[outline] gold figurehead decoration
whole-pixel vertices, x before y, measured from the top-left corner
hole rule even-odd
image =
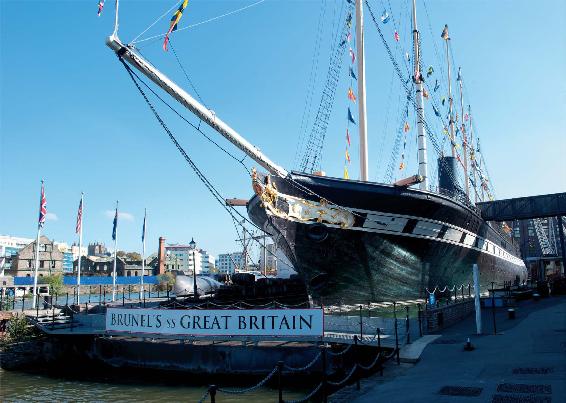
[[[281,218],[298,220],[303,222],[324,223],[338,225],[343,228],[348,228],[353,226],[354,222],[354,218],[353,214],[343,208],[331,205],[324,198],[317,202],[288,195],[278,192],[276,185],[271,180],[268,174],[266,175],[263,184],[255,168],[252,168],[252,186],[255,193],[260,199],[267,213]],[[288,214],[277,207],[278,198],[286,201],[289,208]]]

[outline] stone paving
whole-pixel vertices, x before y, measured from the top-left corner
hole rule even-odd
[[[515,320],[508,319],[506,310],[499,308],[496,314],[497,335],[493,334],[493,322],[490,308],[482,311],[483,336],[475,336],[475,319],[474,315],[445,330],[440,338],[432,341],[424,350],[417,364],[387,362],[383,378],[377,374],[363,380],[359,392],[351,385],[328,399],[333,402],[356,402],[360,403],[389,402],[506,402],[566,402],[566,296],[556,296],[536,302],[531,300],[517,303]],[[469,336],[475,349],[469,352],[464,350],[464,343]]]

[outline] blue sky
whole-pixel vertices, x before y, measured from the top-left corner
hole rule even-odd
[[[160,128],[120,64],[103,43],[113,25],[113,1],[107,0],[103,16],[96,18],[97,1],[0,1],[1,94],[0,99],[0,234],[35,237],[40,179],[45,178],[49,213],[54,214],[44,227],[46,236],[73,243],[76,212],[81,191],[85,191],[84,242],[101,241],[111,246],[112,210],[117,199],[124,214],[119,227],[119,249],[139,250],[144,207],[149,213],[148,252],[156,250],[158,236],[165,236],[168,242],[188,242],[193,236],[200,246],[215,254],[239,249],[231,219],[204,188]],[[445,23],[449,23],[455,64],[462,67],[466,85],[465,103],[471,103],[476,127],[498,198],[566,191],[564,154],[566,150],[566,3],[562,1],[426,1],[426,11],[419,0],[419,17],[425,66],[434,65],[436,78],[441,79],[441,62],[434,49],[443,50],[440,33]],[[274,160],[290,170],[294,165],[313,58],[318,60],[310,122],[315,111],[328,64],[332,29],[342,2],[326,1],[319,54],[313,55],[321,1],[267,1],[240,13],[175,34],[171,41],[206,105]],[[370,178],[382,180],[400,120],[398,109],[403,97],[389,61],[366,9],[366,55]],[[243,169],[160,105],[159,109],[191,157],[226,197],[250,197],[251,181]],[[348,57],[344,54],[344,66],[324,149],[323,168],[329,175],[340,176],[343,170]],[[121,1],[120,38],[129,42],[172,5],[175,1]],[[395,22],[382,27],[399,60],[410,47],[408,1],[390,1]],[[249,1],[191,1],[180,24],[181,28],[253,3]],[[172,53],[162,51],[160,41],[140,43],[142,53],[182,86],[192,92]],[[414,172],[415,135],[412,129],[407,140],[408,175]],[[169,15],[154,26],[145,36],[161,33],[167,29]],[[357,141],[353,138],[351,178],[357,178]],[[374,11],[380,15],[388,1],[371,0]],[[397,26],[402,39],[396,49],[392,31]]]

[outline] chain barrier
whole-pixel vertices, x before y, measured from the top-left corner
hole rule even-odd
[[[368,366],[367,367],[362,365],[363,364],[357,364],[361,369],[366,370],[371,370],[378,362],[381,357],[382,353],[381,350],[377,355],[373,362]]]
[[[272,378],[274,374],[278,371],[278,367],[276,366],[265,378],[256,385],[253,386],[249,388],[236,390],[234,389],[226,389],[218,388],[217,390],[220,392],[228,394],[241,394],[254,391],[258,389],[264,385],[268,380]]]
[[[327,381],[328,384],[334,386],[338,387],[341,386],[347,382],[353,375],[358,366],[358,364],[354,364],[354,365],[347,376],[341,381],[337,382]]]
[[[335,353],[330,351],[327,351],[327,354],[331,356],[340,356],[346,354],[353,346],[353,344],[351,344],[343,350],[339,352]]]
[[[208,396],[210,392],[210,388],[209,390],[208,387],[206,391],[197,403],[204,403],[204,402]]]
[[[302,403],[307,401],[313,397],[319,391],[323,385],[323,382],[321,382],[321,383],[307,395],[301,399],[295,400],[288,400],[290,401],[284,400],[284,403]]]
[[[321,356],[323,352],[319,352],[313,359],[310,363],[303,367],[297,368],[292,367],[284,364],[283,367],[285,369],[294,372],[301,372],[309,368],[315,364]]]

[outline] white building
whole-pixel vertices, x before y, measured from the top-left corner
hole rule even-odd
[[[214,257],[209,255],[206,250],[200,249],[191,250],[190,245],[177,244],[165,246],[166,262],[165,260],[166,270],[176,270],[184,272],[186,274],[193,274],[195,265],[193,262],[193,254],[196,261],[196,274],[208,274],[214,262]]]
[[[236,272],[236,270],[243,270],[244,266],[244,260],[242,252],[235,252],[229,253],[219,254],[218,259],[216,259],[216,268],[220,274],[232,274]]]

